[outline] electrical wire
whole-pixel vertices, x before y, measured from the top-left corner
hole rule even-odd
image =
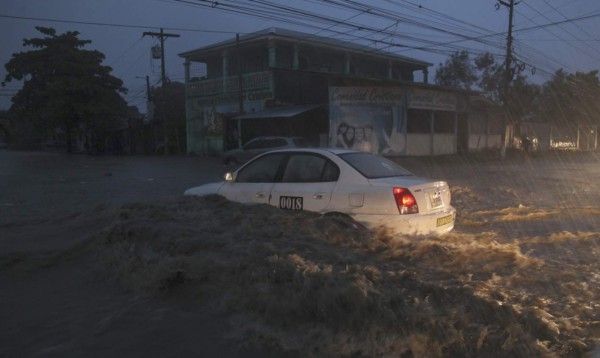
[[[388,32],[372,27],[365,27],[359,24],[350,24],[346,22],[283,6],[278,5],[280,10],[291,11],[296,15],[292,19],[308,18],[314,20],[318,23],[328,22],[338,26],[350,27],[354,30],[365,32],[387,34],[385,38],[402,39],[409,41],[419,41],[423,45],[405,45],[390,41],[384,41],[363,36],[359,39],[398,50],[417,50],[440,54],[446,54],[466,49],[454,44],[466,41],[480,41],[492,37],[500,37],[505,33],[495,33],[478,36],[468,36],[441,29],[442,33],[460,36],[461,40],[445,41],[428,41],[412,36],[403,36],[393,32]],[[236,13],[262,17],[266,19],[286,22],[294,24],[307,25],[307,23],[296,20],[291,21],[287,18],[282,18],[277,12],[267,11],[271,2],[257,1],[261,6],[255,9],[241,6],[234,7],[228,10]],[[2,17],[51,21],[55,21],[93,25],[129,27],[138,28],[156,28],[156,27],[90,22],[18,17],[14,16],[0,15]],[[188,0],[175,0],[179,3],[186,3],[197,6],[205,6],[209,3],[211,8],[218,7],[220,11],[223,4],[212,1],[202,1],[204,5]],[[420,22],[401,17],[399,20],[395,14],[394,21],[408,21],[414,25],[436,30],[436,28]],[[229,33],[234,32],[176,28],[168,28],[169,30]],[[567,19],[557,23],[563,23],[586,19],[598,16],[598,13],[576,19]],[[363,13],[365,10],[364,5],[351,0],[345,0],[341,2],[357,7],[363,7]],[[552,23],[529,28],[521,29],[515,31],[524,31],[553,25]],[[495,49],[501,46],[497,43],[483,43]],[[331,29],[312,25],[319,31],[330,31]],[[381,13],[381,8],[375,8],[377,16],[387,16]],[[338,32],[338,35],[347,35],[347,32]],[[470,26],[465,22],[457,21],[463,25]],[[443,48],[434,48],[437,46],[443,46]],[[394,4],[398,3],[387,0]],[[372,10],[367,12],[371,14]]]
[[[595,61],[600,61],[600,59],[589,52],[586,48],[582,48],[567,40],[562,38],[558,35],[548,28],[543,28],[543,30],[559,39],[565,41],[565,44],[570,47],[585,55],[591,59]],[[526,6],[541,16],[548,21],[553,21],[538,10],[531,6],[527,3],[522,3]],[[571,32],[563,28],[562,24],[558,26],[558,27],[569,35],[573,38],[577,39],[577,37]],[[539,26],[540,24],[530,19],[531,22]],[[598,50],[590,47],[587,48],[594,50],[598,53]],[[522,15],[526,18],[529,16]]]
[[[114,23],[94,22],[86,21],[79,21],[60,19],[54,19],[34,17],[17,16],[11,15],[0,14],[0,18],[4,18],[20,20],[40,21],[47,22],[67,23],[71,24],[88,25],[101,26],[125,28],[144,29],[154,29],[161,28],[161,26],[135,25],[122,24]],[[163,29],[171,31],[179,31],[198,32],[207,33],[230,34],[236,34],[236,32],[230,31],[215,30],[199,29],[181,28],[167,27],[162,26]]]
[[[544,3],[548,6],[554,11],[560,15],[563,19],[568,19],[559,9],[554,6],[549,2],[547,0],[543,0]],[[574,26],[584,33],[591,39],[592,39],[595,37],[583,28],[578,24],[577,23],[573,23]]]
[[[443,54],[451,53],[465,49],[465,46],[451,46],[455,44],[470,40],[477,41],[493,48],[502,48],[498,42],[490,42],[480,41],[488,38],[504,36],[506,32],[484,34],[477,36],[470,36],[452,32],[441,29],[441,33],[452,35],[458,35],[460,39],[449,41],[439,42],[427,41],[421,38],[410,38],[405,35],[401,36],[403,40],[417,40],[426,45],[412,45],[400,44],[375,38],[362,37],[363,40],[368,41],[375,45],[382,45],[386,47],[377,50],[392,49],[396,52],[420,50],[432,53]],[[176,0],[208,8],[260,17],[275,21],[283,20],[279,17],[273,17],[268,7],[273,3],[262,0],[256,0],[251,3],[257,3],[261,6],[254,9],[242,6],[239,1],[233,6],[226,1],[220,2],[201,0],[194,1],[188,0]],[[339,19],[330,19],[320,15],[315,17],[312,13],[276,4],[275,6],[277,10],[294,13],[294,19],[299,19],[301,15],[318,23],[325,21],[331,25],[325,29],[332,30],[334,26],[348,27],[352,30],[366,32],[372,35],[386,33],[388,38],[400,38],[398,34],[392,33],[353,23],[340,24]],[[322,0],[326,4],[346,9],[351,9],[362,14],[375,15],[397,21],[402,21],[431,30],[440,30],[428,24],[421,23],[402,17],[398,18],[394,13],[392,19],[379,8],[349,0]],[[580,21],[598,16],[598,13],[576,18],[515,30],[523,32],[570,22]],[[485,29],[473,26],[480,35]],[[349,31],[343,32],[338,31],[336,35],[347,35]],[[461,22],[462,25],[468,26],[467,22]],[[256,11],[261,11],[257,16]]]
[[[350,23],[345,23],[337,19],[327,19],[325,16],[319,15],[315,18],[318,22],[327,21],[329,23],[352,29],[363,31],[373,34],[385,34],[406,40],[412,40],[426,45],[408,45],[395,43],[388,41],[383,41],[369,37],[363,37],[359,39],[375,44],[383,45],[387,48],[414,50],[418,50],[445,55],[459,51],[464,49],[464,47],[457,46],[450,42],[441,43],[408,36],[402,35],[360,24]],[[272,16],[272,12],[265,6],[271,3],[255,0],[251,3],[260,2],[261,6],[257,8],[245,7],[238,2],[233,5],[228,2],[217,2],[205,0],[176,0],[174,1],[195,4],[200,7],[253,16],[266,19],[290,23],[290,20]],[[321,30],[323,28],[303,21],[303,25]],[[298,18],[298,14],[303,12],[293,8],[293,17]],[[331,30],[336,36],[341,34],[345,35],[348,33]],[[304,13],[309,19],[314,17],[315,15],[311,13]],[[468,40],[479,40],[479,37],[467,37]],[[436,49],[435,46],[444,46],[446,49]],[[282,8],[278,4],[278,10]],[[369,10],[369,15],[373,12]],[[492,36],[488,35],[480,38]],[[463,39],[456,42],[465,41]],[[295,19],[292,23],[296,24]]]
[[[350,14],[342,18],[335,18],[327,11],[316,12],[266,0],[232,1],[228,0],[217,1],[201,0],[161,0],[161,2],[225,12],[298,26],[315,31],[312,36],[323,33],[328,38],[346,38],[356,44],[366,43],[371,49],[351,47],[352,50],[367,54],[380,54],[388,49],[392,55],[410,51],[419,51],[441,55],[446,55],[465,50],[473,54],[488,52],[499,58],[505,57],[497,51],[505,47],[504,40],[505,32],[495,32],[485,28],[428,8],[407,0],[385,0],[384,3],[397,7],[400,11],[383,7],[381,2],[368,3],[351,0],[307,0],[306,2],[318,4],[334,9],[342,9]],[[535,66],[542,71],[547,71],[559,63],[532,49],[523,43],[516,41],[523,54],[517,56],[520,61],[529,63],[539,61],[541,65]],[[118,27],[142,29],[154,29],[158,26],[146,26],[122,24],[36,18],[6,15],[0,14],[0,18]],[[568,19],[561,13],[564,20],[517,29],[513,32],[521,34],[540,29],[588,20],[600,16],[599,12]],[[237,33],[232,31],[163,27],[168,30],[228,34]],[[116,63],[137,46],[137,41],[111,63]],[[375,19],[386,22],[379,27],[372,25]],[[424,30],[428,33],[411,33],[406,29]],[[143,54],[140,54],[128,69],[134,66]],[[402,24],[402,33],[397,32],[398,24]],[[465,45],[470,42],[476,44],[479,48]],[[566,5],[556,7],[552,6],[552,12]],[[155,71],[155,67],[151,59],[151,68]],[[434,39],[444,35],[444,40]],[[488,51],[481,50],[482,44]],[[545,13],[539,12],[540,16]]]

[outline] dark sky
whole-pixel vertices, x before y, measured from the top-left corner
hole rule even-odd
[[[499,61],[504,60],[508,12],[502,5],[497,11],[494,0],[394,0],[346,1],[294,0],[222,1],[215,7],[211,1],[193,0],[44,0],[0,0],[0,63],[5,64],[13,53],[25,50],[22,46],[22,39],[37,37],[36,26],[55,27],[59,33],[72,30],[81,32],[80,38],[93,40],[87,48],[99,50],[106,55],[105,64],[114,68],[113,75],[122,79],[129,90],[127,101],[144,112],[145,79],[141,78],[149,74],[152,84],[158,83],[160,76],[160,61],[150,59],[150,48],[158,43],[156,39],[141,36],[144,31],[158,31],[162,27],[169,33],[182,35],[166,41],[167,76],[174,81],[184,81],[183,60],[176,54],[235,37],[236,33],[244,34],[270,27],[281,27],[360,43],[437,64],[444,61],[450,53],[464,48],[475,54],[486,51],[494,53]],[[514,45],[517,58],[526,64],[526,70],[532,82],[543,83],[560,67],[569,72],[581,71],[586,72],[600,68],[600,2],[596,0],[521,0],[515,9],[514,26],[516,41]],[[0,89],[0,109],[9,109],[11,96],[21,85],[13,82]],[[3,65],[0,69],[0,77],[4,79],[5,73]],[[433,78],[435,68],[429,70]],[[465,38],[478,38],[471,42]],[[232,13],[226,9],[242,12]],[[535,66],[535,75],[530,74]]]

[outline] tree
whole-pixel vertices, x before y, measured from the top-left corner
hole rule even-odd
[[[38,139],[58,129],[62,130],[66,136],[67,152],[72,153],[72,144],[75,134],[85,131],[86,138],[103,136],[107,132],[117,127],[126,115],[127,105],[119,93],[127,93],[121,80],[110,75],[112,68],[101,65],[105,57],[101,52],[82,49],[92,41],[78,39],[79,32],[71,31],[58,35],[54,28],[36,27],[37,31],[45,36],[41,38],[24,39],[23,47],[32,47],[33,50],[13,54],[11,59],[5,65],[7,74],[3,83],[15,80],[24,81],[22,89],[13,97],[10,110],[19,121],[30,122],[36,130]]]
[[[476,75],[474,67],[470,60],[468,51],[461,51],[453,54],[445,63],[440,65],[436,71],[435,80],[436,84],[449,87],[467,90],[470,90],[475,83],[478,77]]]
[[[580,125],[587,126],[599,125],[600,102],[598,100],[600,97],[600,81],[598,78],[598,71],[591,71],[587,73],[577,72],[574,74],[569,74],[561,69],[555,72],[555,73],[550,81],[546,82],[542,88],[540,99],[540,114],[545,118],[552,123],[573,128],[575,128]]]
[[[185,140],[186,126],[185,97],[185,84],[178,82],[167,82],[164,89],[157,87],[152,88],[150,97],[152,98],[155,106],[154,113],[155,118],[164,119],[163,128],[165,134],[165,138],[171,138],[172,143],[165,143],[165,145],[170,145],[175,147],[175,153],[179,154],[186,151],[186,144]],[[172,148],[165,148],[165,153],[170,153]]]
[[[477,83],[479,88],[486,97],[500,104],[502,97],[502,85],[504,82],[504,68],[501,63],[497,63],[493,55],[489,53],[485,53],[475,57],[474,64],[475,68],[479,75]]]
[[[4,110],[0,110],[0,145],[7,144],[10,140],[10,133],[8,127],[8,112]]]
[[[540,92],[539,86],[528,83],[527,78],[516,72],[505,97],[503,96],[505,72],[503,64],[497,62],[492,54],[484,53],[471,60],[470,55],[467,51],[461,51],[452,55],[450,59],[440,66],[436,72],[436,83],[455,88],[470,90],[479,90],[487,98],[497,103],[504,103],[507,115],[517,121],[521,118],[532,114],[535,109],[535,104]]]
[[[518,74],[511,82],[506,95],[506,103],[505,108],[509,117],[512,122],[518,122],[525,117],[538,116],[539,104],[539,98],[541,91],[541,86],[534,84],[528,82],[525,76]]]
[[[501,96],[504,74],[504,70],[502,64],[497,63],[491,53],[484,53],[472,59],[468,51],[455,52],[444,64],[441,63],[436,71],[435,82],[439,85],[460,89],[469,90],[480,90],[484,96],[498,103],[501,103]]]

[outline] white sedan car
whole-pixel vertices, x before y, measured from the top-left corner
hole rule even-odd
[[[234,172],[226,174],[223,182],[206,184],[186,190],[184,195],[200,195],[219,194],[230,200],[247,204],[258,203],[268,204],[287,210],[305,210],[323,213],[343,213],[371,229],[383,226],[398,234],[437,235],[453,230],[457,210],[450,205],[451,195],[447,183],[418,177],[391,161],[373,154],[341,149],[313,149],[303,148],[272,151],[255,158]]]

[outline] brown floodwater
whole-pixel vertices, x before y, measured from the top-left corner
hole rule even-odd
[[[414,356],[591,356],[600,337],[600,164],[597,153],[566,153],[508,157],[505,161],[491,157],[400,158],[396,160],[417,174],[448,180],[458,212],[456,230],[439,238],[402,237],[364,230],[348,218],[287,212],[266,206],[244,206],[216,197],[196,198],[180,197],[184,189],[205,182],[220,180],[223,168],[215,158],[94,157],[0,151],[0,284],[1,288],[0,334],[7,342],[0,345],[0,356],[80,356],[89,354],[131,356]]]

